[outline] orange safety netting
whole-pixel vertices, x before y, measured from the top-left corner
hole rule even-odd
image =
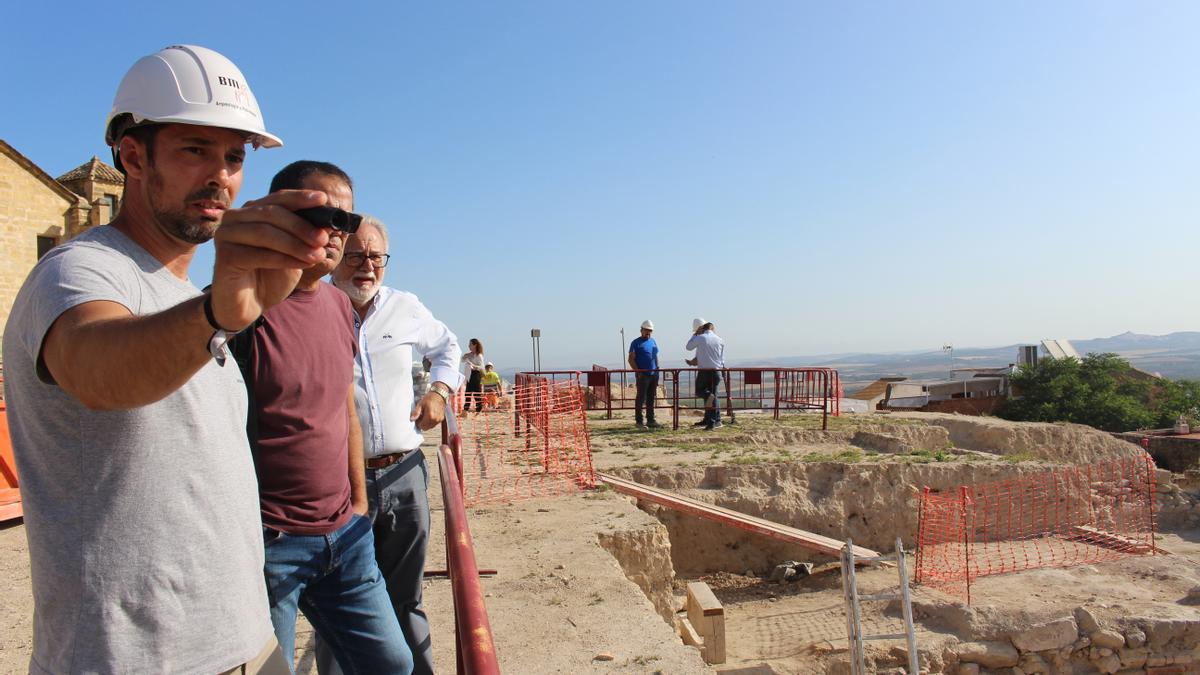
[[[992,483],[961,487],[955,492],[934,493],[927,487],[921,496],[917,554],[916,581],[969,600],[972,580],[979,577],[1031,569],[1064,567],[1101,562],[1154,551],[1155,466],[1150,456],[1146,454],[1083,466],[1064,468]]]
[[[577,376],[557,379],[518,375],[517,383],[510,391],[484,399],[482,412],[476,412],[473,403],[456,417],[461,442],[459,452],[466,504],[473,505],[568,493],[596,486],[582,387]]]

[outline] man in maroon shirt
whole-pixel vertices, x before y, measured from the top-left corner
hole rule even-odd
[[[390,603],[384,581],[375,562],[372,526],[368,519],[361,433],[354,406],[354,361],[357,345],[351,306],[345,294],[320,280],[336,267],[341,258],[346,234],[332,231],[325,260],[304,271],[292,295],[265,313],[253,329],[238,336],[234,351],[245,374],[252,410],[248,427],[259,484],[265,548],[265,571],[272,623],[288,664],[294,661],[296,609],[302,610],[345,672],[411,673],[412,657]],[[329,206],[353,209],[352,180],[337,166],[322,162],[300,161],[283,168],[272,181],[271,190],[304,189],[326,192]]]

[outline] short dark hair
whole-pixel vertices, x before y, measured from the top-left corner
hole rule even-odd
[[[300,160],[287,165],[274,176],[269,187],[269,192],[274,192],[286,189],[301,189],[304,181],[307,177],[314,174],[329,175],[344,181],[349,188],[353,191],[353,182],[346,172],[332,163],[310,160]]]
[[[112,150],[114,165],[122,174],[126,173],[118,150],[121,140],[125,136],[130,136],[144,146],[146,159],[150,166],[154,165],[156,137],[162,125],[155,123],[147,123],[139,125],[134,124],[131,117],[127,114],[123,116],[129,119],[115,120],[113,125],[123,127],[117,130],[117,135]]]

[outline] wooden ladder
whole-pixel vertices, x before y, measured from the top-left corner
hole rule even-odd
[[[920,672],[905,556],[901,540],[897,537],[895,554],[866,557],[856,556],[852,540],[848,538],[841,552],[841,567],[847,622],[851,675],[867,675],[865,664],[864,642],[871,640],[892,640],[905,639],[907,643],[909,674],[916,675]],[[865,635],[862,630],[860,605],[861,601],[887,601],[900,599],[905,628],[905,633]],[[858,594],[855,564],[870,563],[885,563],[894,559],[896,563],[899,577],[899,593]]]

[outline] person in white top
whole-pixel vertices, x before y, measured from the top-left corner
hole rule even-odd
[[[719,395],[722,372],[725,367],[724,358],[725,341],[715,334],[714,325],[702,318],[695,318],[693,322],[693,335],[686,345],[686,350],[696,350],[696,356],[686,362],[702,369],[696,375],[696,395],[705,399],[705,415],[701,425],[708,431],[721,427]]]
[[[483,403],[481,382],[485,368],[483,344],[476,338],[471,338],[468,343],[468,352],[462,356],[464,374],[467,379],[465,400],[462,413],[467,414],[474,403],[476,412],[481,412]]]
[[[456,336],[421,303],[416,295],[381,285],[389,257],[387,231],[383,223],[368,216],[346,243],[343,259],[332,275],[334,285],[348,295],[354,308],[359,350],[355,366],[355,400],[362,432],[370,516],[374,523],[376,558],[414,660],[414,673],[433,673],[429,625],[422,604],[422,586],[430,519],[428,499],[428,466],[419,447],[423,441],[422,432],[438,426],[445,418],[447,402],[462,382],[458,369],[461,352]],[[429,392],[415,402],[412,374],[414,357],[429,359],[431,383]],[[317,654],[321,673],[337,672],[325,653]]]

